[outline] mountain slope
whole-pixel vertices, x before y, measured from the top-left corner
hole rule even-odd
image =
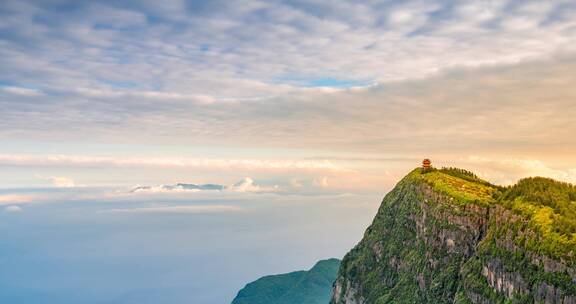
[[[277,275],[266,276],[246,285],[237,295],[231,304],[324,304],[329,302],[331,293],[332,285],[336,277],[340,264],[339,259],[330,259],[320,261],[312,268],[308,271],[300,271]]]
[[[517,185],[507,188],[492,185],[463,170],[458,169],[426,170],[416,169],[403,179],[385,198],[371,226],[367,229],[361,242],[345,256],[335,283],[331,303],[337,304],[382,303],[563,303],[576,304],[576,189],[571,185],[540,178],[522,180]]]

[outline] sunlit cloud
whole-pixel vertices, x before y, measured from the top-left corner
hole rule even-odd
[[[83,186],[84,185],[79,185],[71,178],[63,176],[48,176],[36,175],[37,178],[50,181],[54,187],[65,188],[71,188],[79,186]]]
[[[40,195],[28,194],[0,194],[0,205],[9,205],[27,203],[36,202],[43,198],[44,197]]]
[[[231,191],[238,192],[250,192],[254,193],[273,192],[277,192],[281,190],[278,185],[272,186],[263,186],[255,183],[253,179],[249,177],[245,177],[244,179],[234,184],[227,188]]]
[[[576,183],[576,167],[569,167],[565,169],[556,169],[551,167],[541,160],[525,158],[521,159],[499,158],[494,158],[475,156],[470,156],[462,160],[467,164],[473,166],[484,177],[499,183],[507,185],[515,183],[519,179],[534,176],[539,176],[551,178],[572,183]]]

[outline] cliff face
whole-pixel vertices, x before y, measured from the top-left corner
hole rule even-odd
[[[367,229],[361,242],[345,256],[335,283],[331,304],[388,303],[557,303],[576,304],[576,232],[569,217],[576,213],[576,206],[570,193],[576,195],[576,189],[565,184],[559,193],[569,193],[560,204],[544,204],[534,197],[526,194],[534,187],[532,183],[522,189],[493,186],[462,170],[431,170],[426,173],[417,168],[401,181],[385,198],[371,226]],[[545,183],[555,187],[553,180]]]

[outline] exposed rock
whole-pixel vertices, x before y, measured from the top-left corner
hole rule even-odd
[[[487,280],[489,285],[497,291],[505,294],[509,299],[516,293],[522,295],[529,293],[528,285],[524,281],[519,273],[505,272],[504,267],[499,259],[495,259],[490,261],[483,267],[482,274]]]
[[[362,304],[366,302],[359,296],[357,290],[351,285],[350,281],[346,280],[337,280],[334,285],[334,301],[338,302],[342,302],[352,304]]]

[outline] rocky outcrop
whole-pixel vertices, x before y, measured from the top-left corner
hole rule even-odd
[[[518,294],[522,296],[529,293],[529,289],[527,284],[518,272],[509,272],[504,269],[504,266],[499,259],[494,259],[487,262],[485,266],[483,266],[482,275],[486,278],[488,285],[496,291],[505,295],[509,298],[513,298],[514,294]]]
[[[358,304],[365,303],[365,301],[359,294],[356,288],[352,286],[350,281],[343,279],[338,279],[334,284],[334,300],[338,302],[342,302],[352,304]]]
[[[576,304],[576,296],[571,295],[567,295],[564,291],[558,288],[547,283],[542,283],[537,287],[534,299],[536,303],[554,304],[552,303],[572,304]]]

